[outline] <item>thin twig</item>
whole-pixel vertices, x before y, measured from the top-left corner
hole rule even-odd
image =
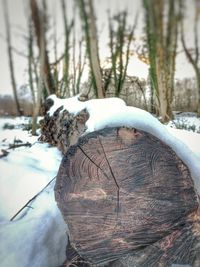
[[[50,182],[48,182],[46,186],[33,197],[16,213],[10,220],[11,221],[13,221],[22,210],[26,208],[32,208],[28,205],[41,194],[52,182],[53,181],[56,179],[56,175]]]
[[[1,149],[0,159],[1,158],[6,157],[9,153],[7,150]]]
[[[33,145],[31,143],[27,142],[26,143],[18,144],[14,144],[16,143],[9,145],[9,148],[7,149],[13,149],[18,148],[23,146],[27,147],[31,147]]]

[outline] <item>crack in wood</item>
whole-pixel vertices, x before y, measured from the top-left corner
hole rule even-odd
[[[105,177],[109,180],[109,179],[108,175],[104,172],[102,168],[95,163],[87,154],[82,148],[79,144],[78,147],[87,158],[101,171]]]
[[[120,210],[120,206],[119,193],[120,189],[115,176],[113,172],[107,157],[105,151],[105,150],[101,141],[99,137],[98,135],[99,142],[102,148],[103,152],[104,155],[110,171],[112,177],[114,181],[117,188],[117,217]],[[105,177],[109,180],[109,177],[103,170],[100,166],[96,164],[94,160],[92,160],[82,148],[79,144],[78,147],[82,152],[92,163],[93,164],[102,172]]]
[[[113,172],[108,159],[103,145],[99,136],[98,135],[98,139],[103,151],[105,158],[109,168],[111,174],[117,188],[117,217],[120,210],[119,199],[119,194],[120,188],[118,184],[115,176]]]

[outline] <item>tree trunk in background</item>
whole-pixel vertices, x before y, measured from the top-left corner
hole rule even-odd
[[[38,127],[37,126],[37,120],[40,113],[41,104],[42,96],[43,82],[42,77],[40,74],[39,78],[37,90],[37,97],[33,112],[32,121],[32,135],[37,135],[37,131],[36,133]],[[42,70],[39,71],[42,72]],[[41,64],[40,65],[41,67]]]
[[[194,30],[194,51],[190,52],[192,51],[186,46],[186,43],[184,33],[184,27],[183,22],[184,14],[183,5],[182,1],[179,1],[180,7],[181,27],[181,39],[183,48],[185,52],[186,56],[188,60],[192,66],[195,72],[196,76],[197,87],[198,93],[197,113],[198,116],[200,116],[200,57],[199,44],[200,46],[199,37],[199,26],[200,20],[199,22],[200,14],[200,0],[195,0],[195,11]]]
[[[64,56],[63,75],[63,91],[61,96],[68,97],[72,96],[71,95],[70,88],[69,89],[70,79],[69,71],[70,63],[70,39],[71,31],[74,25],[74,17],[70,23],[68,23],[68,21],[66,11],[66,2],[65,0],[61,0],[62,13],[63,17],[64,30],[65,34]]]
[[[200,118],[200,69],[196,75],[197,77],[197,81],[198,95],[198,99],[197,110],[197,114]]]
[[[93,4],[92,0],[88,0],[89,8],[89,13],[88,11],[89,18],[88,16],[89,24],[89,32],[90,36],[89,40],[90,40],[91,59],[92,67],[94,75],[97,88],[97,92],[98,98],[104,98],[105,96],[102,79],[102,75],[100,65],[99,55],[98,48],[98,39],[97,34],[96,21],[94,11]]]
[[[39,60],[40,58],[40,63],[39,61],[40,67],[40,72],[38,84],[37,91],[37,99],[33,114],[32,132],[33,135],[36,135],[37,125],[37,119],[39,115],[41,106],[43,89],[44,82],[43,79],[43,68],[46,63],[46,59],[45,56],[41,56],[40,54]],[[44,36],[44,32],[42,32],[43,28],[42,26],[41,31],[41,37],[40,41],[41,41],[40,45],[41,51],[45,51],[45,45]],[[40,20],[42,20],[42,18],[40,15]]]
[[[58,63],[57,65],[58,60],[57,41],[58,43],[57,36],[57,29],[56,29],[57,27],[56,14],[54,15],[53,32],[53,44],[54,56],[55,64],[53,66],[53,78],[56,90],[58,93],[59,88],[58,73]]]
[[[82,78],[83,73],[86,63],[86,57],[87,59],[86,51],[83,52],[83,40],[82,38],[79,42],[79,54],[78,59],[77,74],[76,76],[77,78],[75,82],[76,82],[75,87],[75,93],[78,94],[80,93],[81,78]],[[83,54],[84,52],[84,56]]]
[[[29,16],[28,23],[28,30],[29,34],[28,41],[28,70],[29,80],[29,84],[31,92],[33,104],[33,111],[36,103],[35,94],[33,79],[33,71],[32,64],[34,60],[33,51],[33,40],[32,25],[32,21],[30,17]]]
[[[165,1],[161,0],[143,0],[144,5],[146,13],[146,26],[147,42],[149,53],[150,71],[151,81],[151,85],[153,92],[157,99],[156,107],[157,105],[158,114],[163,122],[170,120],[172,117],[172,110],[171,106],[173,98],[174,88],[174,83],[175,63],[177,43],[178,27],[178,4],[173,0],[167,0],[168,8],[168,12],[167,19],[165,25],[165,20],[164,13],[166,9],[166,5]]]
[[[44,12],[47,10],[40,11],[38,7],[37,2],[36,0],[30,0],[30,6],[32,18],[34,24],[35,32],[37,40],[37,44],[39,49],[41,67],[41,72],[42,78],[44,82],[45,88],[47,92],[47,95],[54,94],[56,93],[56,90],[53,78],[51,73],[48,55],[46,46],[45,29],[45,19],[46,17]],[[43,6],[45,6],[45,2],[44,1]]]
[[[82,22],[83,22],[86,41],[87,50],[88,56],[90,63],[92,78],[94,89],[98,98],[104,98],[105,94],[102,80],[102,76],[99,57],[98,46],[98,41],[96,24],[94,10],[93,6],[93,2],[90,0],[78,0]]]
[[[8,10],[7,1],[2,1],[3,5],[4,12],[5,24],[6,28],[6,32],[7,48],[8,52],[9,64],[11,79],[12,86],[14,98],[16,104],[17,114],[19,115],[23,115],[23,113],[20,107],[20,106],[17,94],[17,89],[14,72],[14,67],[12,51],[11,42],[10,25],[9,21],[9,17]]]
[[[116,14],[111,19],[110,14],[108,19],[109,21],[109,42],[112,66],[109,72],[105,81],[105,90],[107,90],[110,83],[112,75],[114,76],[115,94],[118,98],[123,88],[124,83],[127,76],[127,70],[130,56],[130,52],[131,44],[133,39],[134,33],[137,23],[137,15],[133,25],[130,29],[127,25],[127,11],[123,11]]]
[[[38,82],[37,93],[37,98],[33,113],[32,134],[34,135],[36,134],[37,126],[37,120],[40,110],[42,98],[42,94],[46,94],[49,95],[55,93],[55,90],[53,78],[50,71],[50,66],[47,52],[46,48],[45,31],[45,14],[39,10],[36,0],[30,0],[30,6],[32,18],[35,30],[38,48],[39,48],[39,53],[40,73]],[[43,91],[44,87],[43,86],[45,85],[46,92]],[[45,7],[45,0],[43,3],[43,7]]]

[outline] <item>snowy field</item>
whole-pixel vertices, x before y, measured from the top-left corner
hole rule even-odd
[[[28,122],[28,118],[0,118],[0,217],[0,266],[5,267],[25,267],[29,266],[34,267],[59,267],[65,259],[65,250],[67,239],[65,234],[66,230],[66,226],[58,209],[54,199],[54,192],[53,190],[56,176],[62,156],[57,149],[46,144],[38,142],[38,137],[32,136],[28,131],[23,129]],[[174,150],[189,164],[191,172],[194,173],[194,177],[200,174],[200,134],[191,131],[180,129],[174,129],[177,125],[176,121],[165,126],[161,125],[155,118],[148,113],[137,109],[132,109],[124,105],[123,101],[116,99],[113,101],[102,102],[88,101],[87,108],[90,114],[90,118],[87,123],[88,131],[93,131],[104,127],[112,122],[112,126],[120,125],[131,126],[148,131],[157,136],[170,145],[175,146]],[[200,120],[193,115],[184,117],[183,115],[179,114],[185,121],[186,125],[195,125],[195,127],[189,127],[190,130],[196,130],[200,129]],[[85,104],[79,103],[74,98],[72,101],[73,110],[70,111],[75,113],[82,109]],[[9,152],[7,156],[1,157],[5,151]],[[103,113],[100,113],[103,104],[105,106]],[[12,144],[18,146],[17,148],[11,148]],[[25,207],[18,215],[18,211],[25,206]],[[56,109],[56,104],[50,112]],[[113,104],[112,112],[109,107]],[[61,105],[63,103],[58,103],[57,106]],[[67,106],[70,107],[68,100]],[[79,106],[75,106],[77,102]],[[108,106],[110,111],[108,114]],[[28,144],[25,146],[21,144]]]
[[[55,202],[53,189],[57,172],[61,159],[61,155],[57,148],[49,147],[49,144],[43,144],[37,141],[38,137],[33,136],[27,131],[23,130],[24,126],[28,123],[28,118],[16,118],[10,119],[0,118],[0,152],[2,149],[10,152],[7,156],[0,158],[0,259],[0,266],[4,267],[11,266],[15,267],[38,266],[47,266],[54,267],[59,266],[65,260],[65,250],[67,238],[65,234],[66,230],[66,226],[62,218]],[[23,146],[13,149],[9,149],[9,146],[14,144],[19,145],[27,142],[32,146]],[[27,202],[29,207],[23,209],[20,214],[10,221]],[[33,201],[29,202],[40,190],[44,190]],[[8,128],[15,128],[13,129],[2,129],[6,126]]]

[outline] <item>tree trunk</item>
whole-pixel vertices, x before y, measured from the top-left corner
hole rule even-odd
[[[81,0],[77,1],[79,5],[81,18],[82,19],[86,42],[87,52],[88,57],[90,64],[92,83],[97,97],[100,98],[104,98],[105,96],[105,91],[103,86],[101,69],[100,65],[99,56],[98,45],[98,41],[96,25],[94,10],[93,6],[93,2],[90,0],[84,1],[86,0]]]
[[[147,44],[149,52],[150,72],[151,80],[152,94],[156,96],[157,100],[156,104],[158,112],[158,114],[163,122],[169,121],[172,117],[172,111],[171,106],[173,98],[174,90],[174,84],[175,62],[177,46],[178,24],[178,16],[177,7],[178,3],[173,0],[166,1],[160,0],[143,0],[146,13],[146,24]],[[169,15],[165,16],[166,6],[168,9],[168,14]]]
[[[73,94],[72,93],[70,90],[70,72],[69,74],[70,66],[70,48],[71,44],[70,43],[70,39],[71,31],[74,26],[74,19],[69,23],[68,23],[66,11],[66,2],[65,0],[61,0],[61,4],[63,20],[65,36],[64,54],[63,71],[63,84],[62,97],[69,97]]]
[[[181,0],[179,3],[180,7],[181,27],[181,40],[183,48],[185,52],[185,54],[189,62],[192,66],[195,72],[196,76],[197,86],[198,94],[197,111],[197,115],[200,116],[200,62],[199,57],[200,59],[199,44],[199,37],[198,39],[199,33],[199,19],[200,15],[199,10],[200,2],[199,0],[195,0],[195,10],[194,29],[194,55],[192,51],[192,54],[191,52],[186,45],[186,43],[184,33],[183,17],[184,15],[183,8],[183,4]]]
[[[17,114],[19,115],[23,115],[23,113],[20,107],[20,106],[17,94],[17,88],[15,79],[14,68],[13,57],[12,53],[11,38],[10,28],[9,17],[8,10],[7,1],[2,1],[4,10],[4,14],[6,29],[7,48],[8,52],[9,64],[11,79],[12,86],[14,98],[16,104]]]
[[[42,62],[41,71],[42,69],[42,78],[44,82],[47,93],[47,95],[54,94],[55,94],[56,90],[53,78],[51,73],[48,55],[46,47],[45,30],[44,19],[44,15],[39,9],[36,0],[30,0],[30,6],[32,18],[34,25],[37,41],[37,45],[39,49],[40,58],[40,62]]]
[[[34,106],[32,118],[32,132],[31,130],[32,135],[37,135],[37,131],[36,133],[38,127],[37,122],[38,117],[40,113],[41,104],[42,98],[42,91],[43,83],[41,75],[40,76],[38,83],[37,94],[37,98]],[[41,73],[41,70],[40,71]]]
[[[92,67],[94,75],[97,88],[97,92],[98,98],[104,98],[105,96],[105,95],[103,87],[102,77],[100,65],[98,49],[98,41],[96,25],[94,10],[92,0],[88,0],[89,2],[89,27],[90,39],[89,37],[90,43],[91,59]]]
[[[70,148],[62,161],[57,177],[55,192],[56,201],[68,226],[71,245],[80,256],[91,266],[102,266],[106,263],[110,266],[126,266],[147,267],[170,266],[174,263],[187,264],[198,267],[200,263],[200,237],[199,226],[200,212],[198,199],[189,170],[171,149],[155,137],[145,132],[134,129],[120,128],[107,128],[87,135],[79,139],[78,143]]]
[[[197,114],[200,118],[200,67],[197,71],[196,69],[196,75],[197,83],[198,95],[198,99],[197,102],[198,100],[197,107]]]
[[[32,24],[30,16],[28,19],[28,30],[29,34],[28,39],[28,68],[29,84],[30,88],[32,97],[33,105],[33,110],[36,103],[35,94],[33,79],[33,71],[32,64],[34,60],[33,51],[33,41]]]

